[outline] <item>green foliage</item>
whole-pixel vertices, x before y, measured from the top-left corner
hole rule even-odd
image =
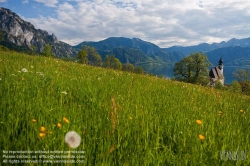
[[[106,55],[105,62],[105,67],[107,68],[111,68],[121,70],[122,68],[122,64],[117,57],[116,59],[114,55]]]
[[[45,45],[44,49],[41,53],[41,55],[48,57],[54,57],[54,56],[51,51],[52,50],[51,46],[47,44],[48,45]]]
[[[9,49],[7,47],[0,45],[0,50],[3,51],[8,51]]]
[[[133,67],[135,66],[130,63],[125,63],[127,64],[123,64],[122,69],[122,70],[132,72],[134,72],[135,67]]]
[[[89,65],[96,66],[102,66],[102,59],[100,55],[95,49],[94,47],[84,46],[82,47],[82,51],[86,52],[82,54],[86,54],[83,56],[86,56],[87,53],[87,59],[88,59],[87,61]],[[85,57],[85,62],[86,62],[86,58]]]
[[[176,63],[175,62],[174,70],[173,68],[175,78],[178,80],[186,82],[198,84],[207,85],[209,81],[209,76],[208,74],[209,66],[211,66],[211,64],[208,60],[205,54],[202,54],[198,52],[194,53],[192,53],[192,54],[188,56],[183,58],[180,62]]]
[[[235,93],[240,94],[242,91],[240,83],[238,83],[238,82],[234,80],[230,86],[229,89],[229,91],[231,91]]]
[[[233,77],[239,82],[241,82],[250,81],[250,71],[246,69],[237,69],[236,72],[233,73]]]
[[[242,81],[244,82],[240,82],[241,87],[242,89],[242,93],[245,95],[249,95],[250,97],[250,81]]]
[[[9,51],[0,51],[0,150],[25,151],[29,150],[56,151],[67,152],[69,148],[64,141],[65,134],[69,131],[76,131],[82,138],[81,145],[72,151],[85,151],[84,162],[77,165],[129,165],[133,166],[142,165],[219,165],[223,166],[234,165],[250,165],[249,154],[248,152],[245,160],[225,160],[221,158],[221,151],[241,151],[250,149],[249,128],[250,118],[250,97],[201,86],[116,70],[109,70],[102,68],[70,62],[66,62],[58,59],[36,56],[31,56]],[[45,137],[39,137],[41,125],[46,128]],[[199,134],[205,136],[204,140],[199,140]],[[201,125],[195,123],[197,119],[202,121]],[[65,123],[64,116],[68,119],[69,123]],[[58,160],[51,158],[45,160],[53,161]],[[63,125],[59,128],[56,124]],[[75,152],[70,155],[77,155]],[[35,165],[31,163],[25,165]],[[68,159],[59,159],[64,161]]]
[[[239,85],[240,85],[242,94],[246,95],[250,95],[250,71],[246,69],[237,69],[236,72],[233,73],[233,77],[237,80]]]
[[[79,60],[80,58],[80,63],[84,64],[88,64],[88,52],[87,54],[86,50],[83,49],[79,51],[77,57]]]
[[[215,88],[218,89],[222,90],[226,90],[226,87],[221,84],[221,82],[217,80],[215,83]]]
[[[143,68],[139,66],[135,67],[135,68],[134,72],[140,74],[144,74],[145,72]]]

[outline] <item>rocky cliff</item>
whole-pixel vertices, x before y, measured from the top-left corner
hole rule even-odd
[[[77,51],[72,47],[64,42],[58,41],[57,37],[53,34],[51,35],[47,32],[43,30],[37,29],[30,23],[23,20],[16,14],[10,10],[5,8],[0,7],[0,44],[16,49],[23,50],[32,50],[36,52],[41,53],[46,45],[49,44],[52,48],[52,54],[56,56],[61,58],[66,57],[75,57],[77,53]]]

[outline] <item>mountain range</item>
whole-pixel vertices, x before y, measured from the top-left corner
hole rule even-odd
[[[167,48],[161,48],[154,44],[137,38],[132,38],[132,39],[121,37],[112,37],[110,38],[96,42],[83,42],[78,45],[73,47],[79,50],[84,45],[95,47],[104,59],[106,54],[115,54],[123,63],[127,62],[125,57],[121,55],[127,54],[127,56],[132,54],[134,58],[139,52],[143,60],[145,60],[148,58],[152,58],[147,62],[155,62],[162,62],[175,63],[179,61],[184,57],[190,55],[191,53],[198,52],[205,53],[210,61],[213,65],[217,65],[221,56],[223,58],[225,66],[245,66],[250,67],[250,38],[240,39],[232,39],[226,42],[225,41],[218,43],[211,43],[213,44],[203,43],[198,45],[192,46],[175,46]],[[130,61],[133,63],[143,61],[136,61]]]
[[[209,61],[213,63],[213,65],[217,65],[219,59],[222,55],[225,66],[250,66],[250,38],[240,39],[236,39],[234,38],[226,42],[226,41],[211,44],[205,43],[193,46],[175,46],[167,48],[162,48],[150,42],[144,41],[138,38],[112,37],[97,42],[85,41],[75,46],[73,46],[58,40],[55,34],[50,34],[42,29],[37,29],[30,23],[21,19],[17,14],[8,9],[0,7],[0,44],[12,49],[20,51],[34,51],[38,53],[41,53],[46,45],[50,45],[52,49],[52,54],[59,58],[76,58],[78,52],[84,45],[93,47],[97,50],[104,60],[106,55],[114,55],[123,63],[129,62],[138,65],[146,63],[164,63],[173,64],[179,61],[184,57],[194,52],[198,52],[205,53],[208,57]]]
[[[150,63],[171,63],[180,61],[184,56],[181,52],[175,51],[171,52],[167,52],[158,46],[152,43],[145,41],[142,40],[138,38],[133,38],[131,39],[123,37],[111,37],[104,40],[97,42],[83,42],[76,46],[73,47],[79,50],[85,45],[94,47],[99,53],[102,57],[104,59],[107,54],[111,54],[116,56],[123,63],[129,62],[133,64]]]
[[[77,51],[69,45],[63,42],[59,41],[58,41],[57,37],[53,34],[51,35],[47,32],[43,30],[37,29],[30,23],[25,21],[22,19],[15,13],[8,9],[0,7],[0,44],[15,50],[21,51],[26,50],[24,51],[32,50],[36,52],[41,53],[47,44],[51,46],[52,48],[52,53],[57,57],[61,57],[59,58],[66,57],[75,57],[77,53]]]
[[[219,43],[214,43],[210,44],[204,43],[198,45],[192,46],[185,46],[187,47],[179,46],[174,46],[167,48],[162,49],[166,51],[169,52],[176,51],[180,51],[185,55],[189,55],[190,53],[198,51],[203,52],[207,52],[212,51],[219,48],[230,47],[238,47],[236,46],[243,47],[250,47],[250,38],[240,39],[236,39],[234,38],[228,41],[227,42],[223,41]]]

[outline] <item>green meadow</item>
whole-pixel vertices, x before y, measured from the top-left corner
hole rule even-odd
[[[0,127],[1,165],[11,151],[50,151],[61,151],[68,157],[60,160],[68,161],[72,159],[76,162],[68,163],[63,165],[131,166],[141,166],[174,165],[178,166],[191,165],[207,166],[218,165],[250,165],[250,97],[206,87],[174,81],[156,77],[90,66],[58,59],[27,55],[9,51],[0,51]],[[76,131],[81,137],[81,144],[75,149],[69,148],[63,139],[68,131]],[[33,159],[31,154],[26,160],[36,160],[52,162],[44,165],[61,165],[54,163],[56,158],[42,158],[41,153],[37,153]],[[14,158],[6,160],[14,160],[23,155],[19,153]],[[24,165],[41,165],[38,163],[30,163]],[[76,152],[80,153],[77,157],[73,158]],[[9,166],[11,161],[5,161]]]

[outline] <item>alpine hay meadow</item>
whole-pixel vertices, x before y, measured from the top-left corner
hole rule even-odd
[[[250,157],[248,152],[250,148],[250,97],[219,90],[210,87],[206,87],[174,81],[147,75],[141,75],[122,71],[90,66],[63,60],[45,57],[28,55],[10,51],[0,51],[0,144],[2,152],[2,163],[12,163],[19,166],[21,161],[29,165],[78,165],[98,165],[102,166],[111,165],[137,166],[150,165],[181,165],[220,165],[224,166],[233,165],[250,165]],[[238,152],[240,159],[235,158],[228,152]],[[24,155],[28,157],[22,159]]]

